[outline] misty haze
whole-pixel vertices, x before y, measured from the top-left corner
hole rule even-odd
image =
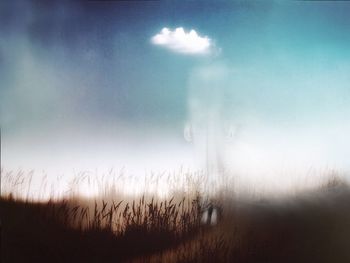
[[[191,2],[125,1],[1,1],[0,6],[0,81],[1,175],[0,213],[1,225],[1,262],[295,262],[347,262],[350,258],[347,247],[347,237],[350,232],[350,186],[350,123],[350,63],[349,4],[345,2],[311,2],[209,1]]]

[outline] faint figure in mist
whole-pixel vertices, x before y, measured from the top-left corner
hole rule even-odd
[[[205,178],[203,205],[206,209],[202,216],[207,218],[201,220],[210,223],[217,220],[218,209],[212,204],[211,199],[217,192],[224,178],[225,162],[225,149],[227,142],[232,135],[232,127],[228,118],[229,114],[226,112],[227,94],[227,89],[229,86],[228,78],[229,74],[227,67],[220,65],[211,65],[194,70],[190,76],[188,88],[188,118],[184,130],[184,135],[185,139],[193,144],[195,154],[195,158],[200,169],[204,172]]]

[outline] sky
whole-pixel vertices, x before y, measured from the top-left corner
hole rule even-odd
[[[137,173],[150,169],[171,170],[182,165],[208,169],[214,173],[222,166],[244,174],[274,174],[270,171],[317,168],[322,169],[334,168],[345,172],[350,168],[350,164],[346,159],[350,152],[349,126],[348,119],[350,111],[350,17],[350,3],[323,1],[292,1],[285,3],[273,1],[91,1],[0,1],[0,118],[3,140],[2,166],[9,169],[65,170],[80,169],[106,169],[125,166]]]

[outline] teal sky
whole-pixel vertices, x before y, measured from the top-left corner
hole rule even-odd
[[[94,144],[108,144],[109,154],[122,142],[129,146],[142,145],[142,151],[148,152],[151,143],[167,149],[167,143],[187,148],[183,135],[184,125],[192,121],[189,103],[194,96],[210,104],[216,103],[220,104],[220,118],[236,127],[257,127],[283,127],[288,130],[305,128],[326,131],[330,126],[342,131],[347,131],[350,103],[350,2],[312,1],[291,1],[287,3],[276,1],[193,1],[77,2],[54,2],[50,5],[40,1],[1,1],[0,9],[0,120],[4,138],[4,158],[10,165],[23,164],[21,152],[35,152],[44,154],[49,151],[70,153],[69,145],[74,145],[74,152],[85,152],[89,149],[99,149],[102,153],[106,148]],[[179,53],[152,43],[151,39],[165,27],[174,30],[180,26],[187,32],[193,29],[199,36],[211,38],[212,50],[208,54],[200,55]],[[213,86],[220,85],[218,89],[205,88],[206,92],[200,90],[203,80],[197,71],[214,68],[218,65],[227,72],[222,80],[213,82]],[[220,93],[221,99],[213,102],[209,98]]]

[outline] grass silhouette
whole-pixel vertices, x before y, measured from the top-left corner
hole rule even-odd
[[[1,258],[2,262],[350,262],[350,253],[348,246],[348,237],[350,233],[350,188],[346,183],[334,176],[317,188],[303,192],[298,195],[291,197],[265,199],[239,198],[222,191],[216,199],[217,205],[221,207],[223,212],[217,226],[201,225],[202,203],[203,198],[200,192],[194,192],[163,199],[146,195],[132,198],[122,195],[117,198],[80,198],[75,195],[60,199],[50,199],[46,201],[36,201],[14,196],[9,193],[0,198],[0,212],[2,223],[2,237]],[[16,178],[16,188],[21,180]]]

